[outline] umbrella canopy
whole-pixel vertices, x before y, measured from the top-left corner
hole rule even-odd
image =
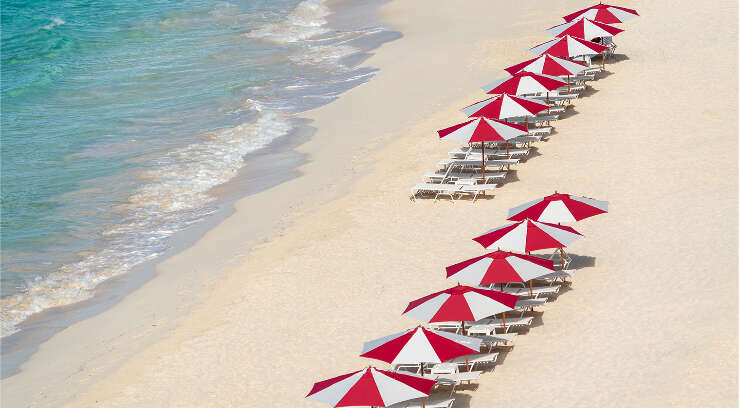
[[[569,22],[554,26],[546,30],[550,34],[557,37],[561,37],[565,35],[570,35],[576,37],[588,39],[613,36],[618,34],[625,30],[623,30],[607,24],[598,22],[585,18]]]
[[[520,71],[507,78],[495,81],[483,87],[484,91],[489,94],[513,94],[517,95],[524,94],[530,94],[544,92],[548,92],[563,86],[567,86],[567,83],[555,77],[524,71]]]
[[[487,248],[492,246],[501,249],[522,252],[526,252],[543,249],[562,248],[567,246],[582,236],[582,235],[570,227],[548,223],[535,221],[530,219],[526,219],[519,222],[490,230],[484,234],[473,239],[484,247]]]
[[[509,67],[504,69],[512,75],[520,71],[526,71],[541,74],[555,76],[576,75],[584,70],[588,68],[585,64],[567,59],[557,57],[547,54],[542,54],[541,56],[531,59]]]
[[[420,326],[419,327],[371,341],[364,344],[361,356],[380,360],[392,364],[441,363],[462,356],[479,352],[482,340],[478,338],[463,336],[439,330],[430,330]]]
[[[400,402],[428,396],[436,381],[424,378],[416,375],[377,369],[373,367],[368,368],[315,383],[306,398],[326,403],[333,407],[350,407],[366,406],[385,407]]]
[[[522,283],[555,272],[554,264],[552,260],[540,258],[535,256],[518,254],[511,252],[498,250],[484,255],[466,260],[450,266],[446,268],[448,278],[476,285],[487,285],[501,283],[518,282]]]
[[[460,110],[469,117],[482,117],[500,119],[504,119],[513,117],[532,116],[538,113],[550,109],[548,104],[532,99],[507,94],[503,94],[479,101]]]
[[[554,39],[538,45],[529,50],[534,54],[539,55],[547,53],[553,56],[570,58],[585,55],[595,55],[599,54],[607,49],[607,47],[590,41],[568,35]]]
[[[567,194],[556,193],[536,200],[534,200],[510,209],[508,220],[515,221],[521,221],[527,218],[538,221],[551,223],[570,222],[578,221],[596,215],[608,212],[608,202]]]
[[[506,141],[513,138],[527,134],[526,127],[497,120],[481,117],[474,119],[437,131],[440,138],[468,143],[495,141]]]
[[[600,4],[589,7],[564,16],[564,20],[568,22],[582,18],[586,18],[607,24],[620,23],[624,22],[639,16],[636,10],[627,8],[600,3]]]
[[[496,314],[508,311],[514,308],[519,297],[515,295],[484,288],[459,285],[442,291],[436,292],[411,302],[403,313],[410,316],[426,322],[461,321],[475,321]]]

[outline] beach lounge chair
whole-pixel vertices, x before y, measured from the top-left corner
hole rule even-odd
[[[572,278],[577,269],[569,269],[567,270],[562,270],[558,271],[545,275],[539,277],[535,280],[540,280],[551,283],[549,284],[553,285],[558,279],[565,282],[567,278]]]
[[[467,194],[472,196],[472,202],[474,203],[479,196],[479,195],[489,191],[491,191],[497,187],[497,184],[471,184],[469,185],[462,185],[461,193]]]
[[[467,372],[459,372],[443,374],[428,374],[423,376],[434,380],[444,380],[451,384],[458,385],[462,383],[462,381],[478,381],[483,371],[471,371]]]
[[[537,127],[529,129],[529,135],[534,136],[539,136],[548,135],[551,133],[552,127],[548,126],[540,126],[542,127]]]
[[[505,324],[505,329],[503,326],[503,322],[502,318],[494,318],[482,319],[486,322],[483,323],[491,326],[491,329],[504,329],[503,333],[507,333],[513,327],[527,327],[531,325],[534,318],[530,316],[525,316],[517,317],[513,316],[509,317],[507,314]]]
[[[436,163],[439,169],[445,171],[448,169],[455,170],[453,169],[468,170],[480,170],[482,167],[482,159],[475,160],[453,159],[446,158],[448,159],[442,159]],[[515,158],[511,158],[509,159],[501,159],[487,160],[485,161],[486,167],[498,167],[500,171],[506,166],[518,164],[519,159]]]
[[[516,333],[502,333],[498,334],[492,333],[493,334],[476,336],[482,340],[481,344],[491,349],[494,347],[502,345],[507,345],[515,341],[518,334]]]
[[[458,180],[473,180],[477,183],[483,182],[482,173],[458,172],[430,172],[424,174],[423,177],[431,183],[454,182]],[[501,180],[505,178],[506,173],[501,171],[497,172],[486,172],[485,177],[485,182],[482,184],[490,184],[496,180]]]
[[[410,400],[398,403],[388,406],[388,408],[420,408],[424,407],[429,408],[451,408],[454,402],[454,398],[428,398],[423,401],[419,399]]]
[[[536,300],[539,296],[544,295],[558,294],[561,285],[549,285],[547,286],[538,286],[530,288],[526,286],[508,286],[504,287],[503,291],[508,293],[523,297],[530,297]]]
[[[420,196],[425,194],[430,195],[434,195],[434,202],[441,196],[448,196],[453,202],[455,195],[462,192],[462,187],[464,186],[453,184],[444,184],[422,183],[414,185],[411,189],[411,200],[414,200]]]
[[[460,368],[465,367],[469,364],[470,371],[474,370],[475,367],[483,365],[488,365],[496,363],[498,358],[499,353],[495,352],[488,353],[481,353],[471,354],[467,356],[463,356],[447,361],[450,363],[458,364],[456,365]]]
[[[495,156],[502,157],[506,157],[525,156],[529,154],[530,149],[525,147],[519,148],[513,148],[509,147],[509,149],[502,148],[486,149],[485,151],[486,157],[494,158]],[[449,152],[449,157],[460,159],[460,158],[473,159],[481,158],[482,154],[481,148],[472,148],[464,146],[466,147],[460,147]]]

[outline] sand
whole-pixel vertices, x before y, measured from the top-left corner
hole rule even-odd
[[[408,301],[453,284],[444,279],[443,267],[484,252],[470,237],[504,223],[507,208],[558,190],[610,201],[610,213],[578,223],[575,227],[586,236],[570,247],[578,271],[572,286],[538,314],[534,328],[517,338],[513,351],[475,386],[459,390],[454,407],[525,406],[730,406],[737,402],[737,106],[736,3],[727,1],[696,9],[694,2],[621,1],[620,5],[637,8],[642,17],[626,24],[617,41],[620,57],[575,105],[576,114],[556,123],[556,133],[536,147],[536,152],[491,199],[475,202],[410,202],[408,189],[455,145],[437,140],[433,131],[465,119],[457,109],[484,97],[477,87],[503,75],[500,69],[529,57],[526,48],[550,38],[540,30],[558,23],[558,17],[588,2],[516,2],[517,13],[504,1],[432,2],[404,0],[382,6],[383,21],[403,32],[404,38],[382,46],[365,64],[382,68],[374,80],[347,93],[336,102],[306,114],[318,131],[310,141],[298,149],[312,158],[300,177],[237,203],[236,212],[190,248],[158,266],[159,276],[105,313],[69,327],[44,344],[18,375],[3,382],[6,406],[55,406],[62,401],[73,407],[186,406],[323,406],[303,398],[313,382],[376,363],[359,357],[362,342],[417,325],[417,321],[399,315]],[[272,214],[285,211],[276,236],[248,251],[255,230]],[[210,271],[218,279],[173,281],[178,270]]]

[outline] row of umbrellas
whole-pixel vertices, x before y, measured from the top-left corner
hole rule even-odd
[[[579,221],[608,211],[608,203],[590,198],[556,193],[509,209],[508,219],[514,223],[487,231],[473,239],[485,248],[496,248],[491,252],[446,267],[447,278],[458,281],[457,285],[410,302],[403,313],[428,323],[448,321],[472,322],[514,309],[520,296],[491,289],[485,285],[531,282],[555,271],[554,260],[531,255],[531,250],[558,249],[563,257],[561,266],[565,268],[563,249],[583,235],[571,227],[560,224]],[[361,356],[393,364],[421,364],[421,375],[370,367],[315,383],[306,398],[326,403],[333,407],[354,406],[384,407],[408,400],[427,397],[436,384],[435,380],[423,377],[423,363],[438,363],[480,352],[482,339],[419,326],[364,343]],[[520,109],[536,110],[540,102],[516,96],[514,92],[503,92],[497,96],[470,106],[462,110],[474,119],[438,132],[455,140],[485,139],[480,132],[494,133],[504,140],[518,131],[525,131],[525,127],[510,124],[480,113],[511,112]],[[598,4],[563,17],[567,23],[550,28],[563,36],[558,41],[575,41],[579,44],[584,40],[570,36],[569,31],[599,28],[608,31],[607,24],[623,22],[638,15],[636,11],[615,6]],[[545,54],[539,57],[508,68],[515,78],[512,82],[501,81],[490,85],[490,90],[517,90],[513,82],[549,86],[555,84],[534,76],[537,70],[544,72],[571,72],[557,75],[576,75],[570,63],[579,64],[555,55]],[[592,35],[593,31],[581,32],[585,37]],[[525,74],[517,75],[525,68],[532,69]],[[474,286],[460,285],[460,281]]]
[[[482,179],[485,180],[485,142],[505,142],[508,150],[508,141],[528,134],[528,118],[550,109],[548,93],[566,86],[569,94],[570,88],[570,77],[581,73],[589,68],[586,64],[570,59],[587,55],[603,55],[603,66],[605,67],[605,52],[609,47],[587,40],[596,38],[611,37],[624,31],[607,23],[623,22],[638,15],[635,10],[601,4],[582,13],[562,24],[550,28],[546,31],[557,38],[535,46],[530,49],[537,57],[506,68],[510,76],[493,82],[483,87],[485,92],[494,96],[465,107],[461,111],[471,119],[459,124],[437,131],[440,138],[468,143],[482,143]],[[507,119],[525,117],[525,125],[510,124]],[[531,99],[521,95],[547,94],[547,100]]]

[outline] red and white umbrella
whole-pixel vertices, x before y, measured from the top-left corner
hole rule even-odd
[[[519,96],[503,94],[479,101],[460,110],[469,117],[482,117],[500,119],[504,119],[514,117],[533,116],[540,112],[549,109],[549,105],[540,101]]]
[[[607,47],[590,41],[568,35],[554,39],[535,46],[530,49],[533,54],[540,55],[545,53],[559,57],[571,58],[586,55],[595,55],[600,54],[607,49]]]
[[[479,117],[474,119],[443,129],[437,131],[440,138],[468,143],[495,141],[505,141],[527,134],[527,129],[523,126],[483,117]]]
[[[525,220],[493,229],[473,239],[485,248],[492,247],[500,249],[521,252],[526,252],[544,249],[561,248],[565,247],[581,237],[582,235],[570,227],[526,219]]]
[[[500,283],[518,282],[522,283],[554,272],[555,268],[552,260],[540,258],[535,256],[519,254],[506,251],[498,250],[484,255],[469,259],[450,266],[446,267],[447,278],[456,280],[476,285],[489,285]]]
[[[478,338],[459,335],[439,330],[432,330],[419,326],[419,327],[367,342],[364,345],[361,356],[380,360],[392,364],[410,364],[439,363],[463,356],[479,352],[482,340]]]
[[[440,138],[468,143],[482,142],[482,172],[483,180],[485,180],[485,142],[496,141],[505,141],[508,147],[507,141],[516,137],[525,135],[529,132],[526,127],[493,119],[480,117],[437,131]]]
[[[487,94],[513,94],[517,95],[526,94],[531,94],[552,91],[567,84],[558,78],[550,76],[524,71],[520,71],[507,78],[501,79],[484,86],[483,89]]]
[[[569,22],[581,18],[586,18],[607,24],[620,23],[624,22],[639,16],[636,10],[627,8],[600,3],[600,4],[589,7],[570,14],[563,17],[565,21]]]
[[[538,221],[551,223],[572,222],[608,212],[608,202],[595,199],[554,192],[556,193],[536,200],[534,200],[510,209],[508,220],[515,221],[521,221],[527,218]]]
[[[512,310],[518,300],[518,296],[485,288],[458,285],[442,291],[436,292],[411,302],[403,313],[407,315],[429,323],[433,322],[456,321],[475,321],[496,314]]]
[[[326,403],[333,407],[358,407],[362,406],[385,407],[396,403],[418,398],[424,398],[429,394],[436,381],[424,378],[413,374],[396,372],[369,367],[364,369],[315,383],[306,398]]]
[[[624,30],[618,28],[607,24],[598,22],[585,18],[569,22],[554,26],[546,30],[550,34],[557,37],[561,37],[567,35],[587,39],[592,39],[602,37],[608,37],[616,35],[620,33]]]
[[[588,68],[585,64],[567,59],[556,57],[548,54],[544,54],[540,56],[506,68],[504,69],[512,75],[520,71],[526,71],[541,74],[555,76],[576,75]]]

